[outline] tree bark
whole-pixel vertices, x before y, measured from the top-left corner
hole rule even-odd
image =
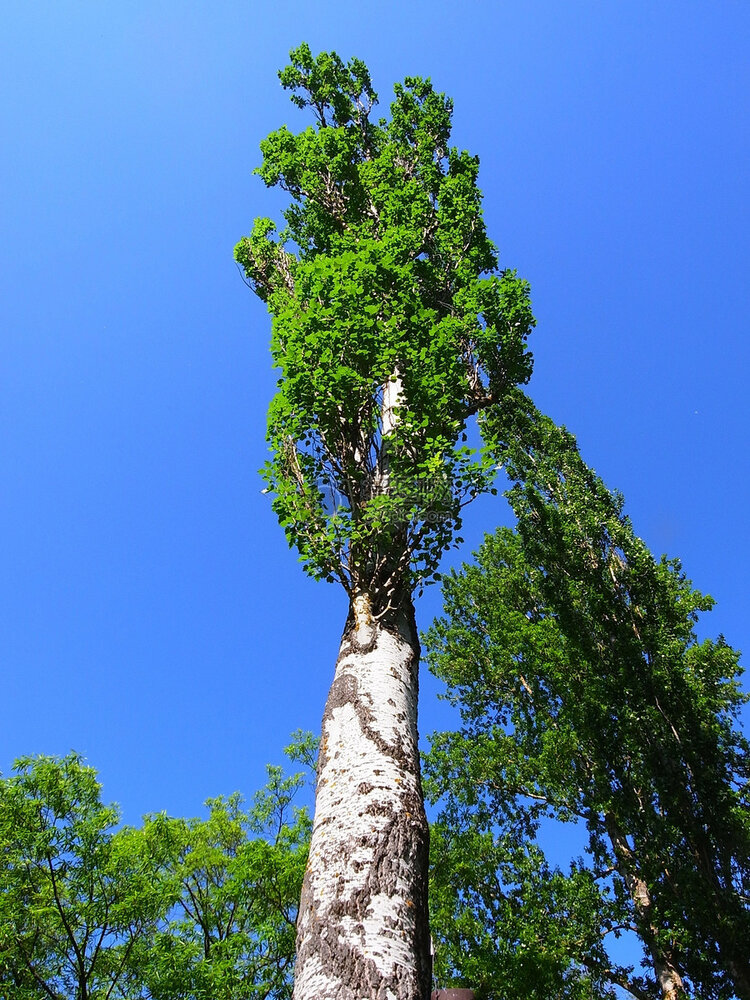
[[[639,873],[637,862],[625,836],[614,818],[611,814],[607,814],[604,819],[619,869],[626,883],[633,902],[635,917],[641,938],[649,951],[654,971],[663,1000],[682,1000],[686,997],[683,981],[670,955],[658,942],[658,929],[654,921],[653,906],[649,887]]]
[[[294,1000],[428,1000],[432,983],[427,903],[428,873],[428,830],[421,789],[417,726],[419,648],[412,603],[407,599],[389,617],[375,620],[367,593],[354,596],[323,718],[314,825],[298,920]]]
[[[750,972],[747,961],[741,966],[742,959],[737,960],[730,958],[727,963],[732,981],[733,988],[740,1000],[748,1000],[750,997]]]

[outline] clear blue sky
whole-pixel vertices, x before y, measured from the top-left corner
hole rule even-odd
[[[487,223],[503,260],[530,280],[538,323],[532,394],[542,409],[577,433],[585,459],[625,495],[637,529],[655,551],[680,555],[691,578],[720,602],[705,627],[750,650],[747,615],[749,359],[748,70],[750,7],[744,2],[434,2],[339,2],[26,0],[4,6],[0,53],[0,535],[0,770],[22,753],[81,751],[100,770],[106,799],[118,799],[131,823],[152,809],[193,816],[208,795],[256,789],[295,727],[318,729],[345,613],[343,594],[305,579],[274,518],[257,472],[265,458],[264,415],[272,388],[268,318],[234,269],[232,249],[257,215],[275,214],[280,200],[251,175],[261,138],[284,122],[298,130],[308,123],[277,84],[276,71],[299,41],[366,60],[386,107],[392,82],[411,74],[428,75],[455,99],[455,142],[480,155]],[[500,499],[484,499],[470,513],[465,554],[508,515]],[[420,726],[424,734],[447,720],[430,678],[424,677]],[[439,605],[436,590],[420,603],[423,628]]]

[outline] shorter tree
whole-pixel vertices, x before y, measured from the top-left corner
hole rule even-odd
[[[161,838],[131,829],[114,830],[120,819],[117,806],[102,804],[95,769],[85,765],[79,755],[71,754],[62,759],[41,756],[22,758],[14,763],[15,774],[0,780],[0,974],[4,1000],[67,1000],[132,999],[133,983],[138,979],[138,958],[167,908],[159,849]]]
[[[239,793],[207,800],[208,819],[169,819],[159,816],[146,819],[145,830],[154,826],[157,836],[166,836],[169,853],[168,869],[174,903],[166,926],[157,934],[146,964],[144,982],[151,1000],[235,1000],[246,997],[261,1000],[285,1000],[291,996],[297,908],[307,857],[311,821],[306,809],[293,807],[293,800],[306,780],[304,772],[286,777],[279,766],[269,766],[267,785],[255,795],[251,808],[243,810]],[[292,756],[305,762],[312,750],[313,740],[305,736],[287,749]]]
[[[582,461],[572,437],[540,414],[518,393],[515,429],[502,453],[513,486],[508,495],[518,520],[518,533],[503,529],[483,544],[476,565],[450,577],[444,587],[446,614],[428,635],[428,659],[433,670],[446,681],[465,721],[462,733],[435,741],[429,762],[434,794],[445,792],[452,804],[443,819],[459,816],[477,832],[493,830],[502,843],[520,823],[534,832],[542,816],[581,821],[588,829],[588,861],[574,864],[564,894],[584,879],[598,888],[592,905],[600,917],[596,948],[591,926],[565,946],[565,961],[602,996],[616,984],[637,998],[695,995],[705,1000],[750,996],[746,947],[750,936],[750,822],[748,810],[749,747],[734,723],[743,698],[738,688],[738,654],[722,640],[698,642],[694,623],[713,602],[693,588],[676,560],[655,560],[623,514],[623,504]],[[639,935],[650,975],[640,977],[612,962],[601,941],[627,927]],[[533,882],[524,876],[522,896],[529,913],[557,908],[534,897]],[[502,894],[515,892],[507,863],[499,867]],[[494,924],[495,934],[506,934],[503,924]],[[552,934],[551,945],[565,940]],[[519,869],[514,855],[511,875]]]
[[[292,803],[309,777],[318,742],[309,734],[297,733],[286,754],[304,767],[300,773],[286,777],[280,767],[268,766],[268,782],[245,811],[239,794],[209,800],[207,819],[182,820],[160,815],[147,817],[142,828],[116,828],[120,817],[118,807],[102,805],[96,772],[77,756],[23,758],[15,763],[16,773],[0,781],[0,995],[3,1000],[139,1000],[287,1000],[291,996],[296,912],[305,867],[311,822],[307,810]]]
[[[430,906],[434,948],[434,974],[437,985],[471,986],[479,1000],[586,1000],[615,996],[610,987],[611,975],[601,975],[607,961],[601,928],[612,922],[611,904],[603,897],[589,870],[576,866],[568,876],[550,865],[536,837],[539,817],[531,802],[520,804],[512,794],[501,802],[487,788],[487,765],[481,766],[481,758],[448,734],[433,737],[433,747],[427,757],[427,794],[442,795],[440,816],[431,827],[431,861]]]

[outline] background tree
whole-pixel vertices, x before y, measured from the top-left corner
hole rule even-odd
[[[435,742],[429,770],[462,816],[482,802],[477,831],[495,830],[504,839],[517,811],[534,830],[542,815],[584,822],[589,834],[587,874],[598,888],[599,938],[627,926],[638,934],[651,975],[639,978],[612,962],[601,945],[593,950],[590,925],[565,958],[601,992],[607,982],[623,986],[634,996],[748,997],[747,942],[750,938],[750,815],[748,811],[749,745],[733,723],[740,704],[738,654],[723,641],[697,640],[694,623],[713,602],[693,588],[676,560],[655,560],[623,514],[623,504],[583,462],[570,435],[539,414],[519,393],[516,423],[504,450],[519,533],[503,529],[483,544],[476,564],[445,583],[446,614],[429,633],[429,662],[447,682],[464,718],[463,733]],[[570,878],[580,884],[583,863],[574,864]],[[497,825],[485,821],[489,809],[496,810]]]
[[[317,744],[311,735],[298,732],[285,752],[304,769],[288,777],[279,766],[268,766],[268,781],[245,811],[239,794],[210,800],[207,819],[182,820],[160,815],[148,817],[141,829],[115,828],[120,819],[117,807],[102,805],[95,769],[83,764],[80,756],[24,758],[16,763],[17,773],[0,781],[0,982],[3,1000],[238,1000],[287,1000],[291,996],[296,915],[311,827],[308,811],[293,804],[308,779]]]
[[[173,903],[166,926],[156,936],[145,962],[144,986],[150,1000],[238,1000],[245,997],[260,1000],[287,1000],[291,995],[297,909],[307,854],[311,822],[306,809],[293,806],[293,801],[306,779],[304,772],[286,777],[279,766],[269,766],[267,785],[256,794],[249,809],[243,810],[240,794],[208,800],[209,817],[204,820],[149,818],[144,828],[156,827],[156,833],[169,843],[168,869]],[[306,737],[304,743],[287,749],[298,756],[311,748],[311,738]]]
[[[138,978],[138,961],[145,941],[149,940],[167,907],[160,858],[160,837],[129,829],[114,831],[120,817],[116,806],[103,806],[95,771],[73,753],[61,760],[48,757],[23,758],[15,763],[16,773],[0,781],[0,980],[5,1000],[97,1000],[133,997],[133,984]]]
[[[324,53],[315,58],[304,44],[279,76],[295,104],[312,112],[314,124],[296,136],[284,126],[262,142],[261,178],[289,193],[291,201],[278,239],[273,221],[261,218],[236,248],[236,259],[273,316],[272,355],[281,374],[269,414],[268,437],[273,455],[265,471],[280,522],[312,576],[342,583],[350,602],[335,676],[324,714],[312,845],[299,915],[295,991],[296,1000],[376,997],[423,998],[430,992],[430,966],[427,909],[427,825],[422,802],[416,722],[419,649],[412,600],[413,590],[436,576],[440,555],[456,539],[463,504],[493,485],[492,462],[465,446],[467,421],[474,415],[494,414],[482,427],[499,432],[505,393],[530,376],[531,361],[524,344],[533,324],[526,284],[509,271],[492,274],[498,262],[482,221],[477,158],[450,146],[452,103],[426,80],[411,78],[396,86],[389,119],[370,119],[377,98],[364,63]]]

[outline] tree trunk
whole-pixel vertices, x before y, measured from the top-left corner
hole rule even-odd
[[[663,1000],[684,1000],[685,994],[684,984],[670,954],[658,942],[658,929],[655,924],[650,890],[639,872],[636,858],[633,853],[624,834],[611,814],[606,814],[605,821],[619,869],[626,883],[633,902],[636,923],[639,934],[650,955],[654,971]]]
[[[427,902],[428,872],[428,830],[421,789],[417,727],[417,703],[419,650],[413,607],[408,599],[386,619],[374,620],[368,594],[354,597],[323,718],[314,825],[298,920],[294,1000],[427,1000],[431,990],[431,970]]]
[[[748,1000],[750,997],[750,971],[748,968],[748,963],[740,964],[742,961],[741,957],[737,962],[734,958],[730,958],[727,963],[732,982],[733,988],[740,1000]]]

